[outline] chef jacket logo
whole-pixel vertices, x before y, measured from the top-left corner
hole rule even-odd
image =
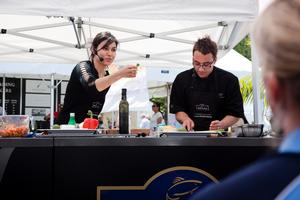
[[[224,93],[218,93],[219,98],[221,99],[225,98]]]
[[[199,105],[195,105],[196,109],[196,111],[209,111],[210,109],[209,110],[209,105],[203,104],[197,104]]]
[[[92,108],[95,109],[100,109],[102,105],[103,104],[97,101],[96,102],[92,102]]]
[[[158,199],[173,200],[183,200],[187,199],[196,191],[202,188],[208,184],[217,181],[213,176],[206,172],[200,169],[192,167],[184,166],[178,166],[163,170],[154,175],[142,186],[97,186],[97,200],[111,200],[122,199],[141,200],[139,199],[148,200]]]

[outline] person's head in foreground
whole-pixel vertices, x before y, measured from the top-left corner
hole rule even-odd
[[[269,103],[272,110],[275,125],[279,128],[286,134],[300,127],[300,33],[300,0],[286,0],[282,1],[276,0],[257,21],[254,28],[253,33],[254,40],[259,54],[261,66],[263,71],[263,78]]]
[[[283,190],[300,174],[300,0],[274,0],[258,18],[255,23],[253,29],[253,40],[257,50],[269,104],[272,110],[275,125],[283,131],[285,138],[275,153],[264,158],[253,164],[249,167],[236,173],[228,178],[221,180],[220,184],[214,184],[204,188],[192,196],[191,200],[200,199],[275,199],[280,194],[284,194]]]

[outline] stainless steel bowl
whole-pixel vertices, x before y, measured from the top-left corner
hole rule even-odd
[[[263,129],[264,125],[262,124],[246,124],[242,126],[242,130],[240,135],[238,136],[245,137],[261,137],[263,134]]]

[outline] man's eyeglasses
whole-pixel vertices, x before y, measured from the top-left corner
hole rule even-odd
[[[203,67],[201,68],[206,69],[207,69],[211,67],[214,62],[215,61],[201,63],[197,61],[193,60],[193,65],[197,68]]]
[[[156,105],[152,105],[152,107],[158,107]]]

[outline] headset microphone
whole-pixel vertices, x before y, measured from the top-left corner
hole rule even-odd
[[[103,62],[104,60],[104,58],[99,56],[100,55],[96,54],[100,62]]]
[[[195,78],[197,77],[195,69],[193,69],[192,77]]]

